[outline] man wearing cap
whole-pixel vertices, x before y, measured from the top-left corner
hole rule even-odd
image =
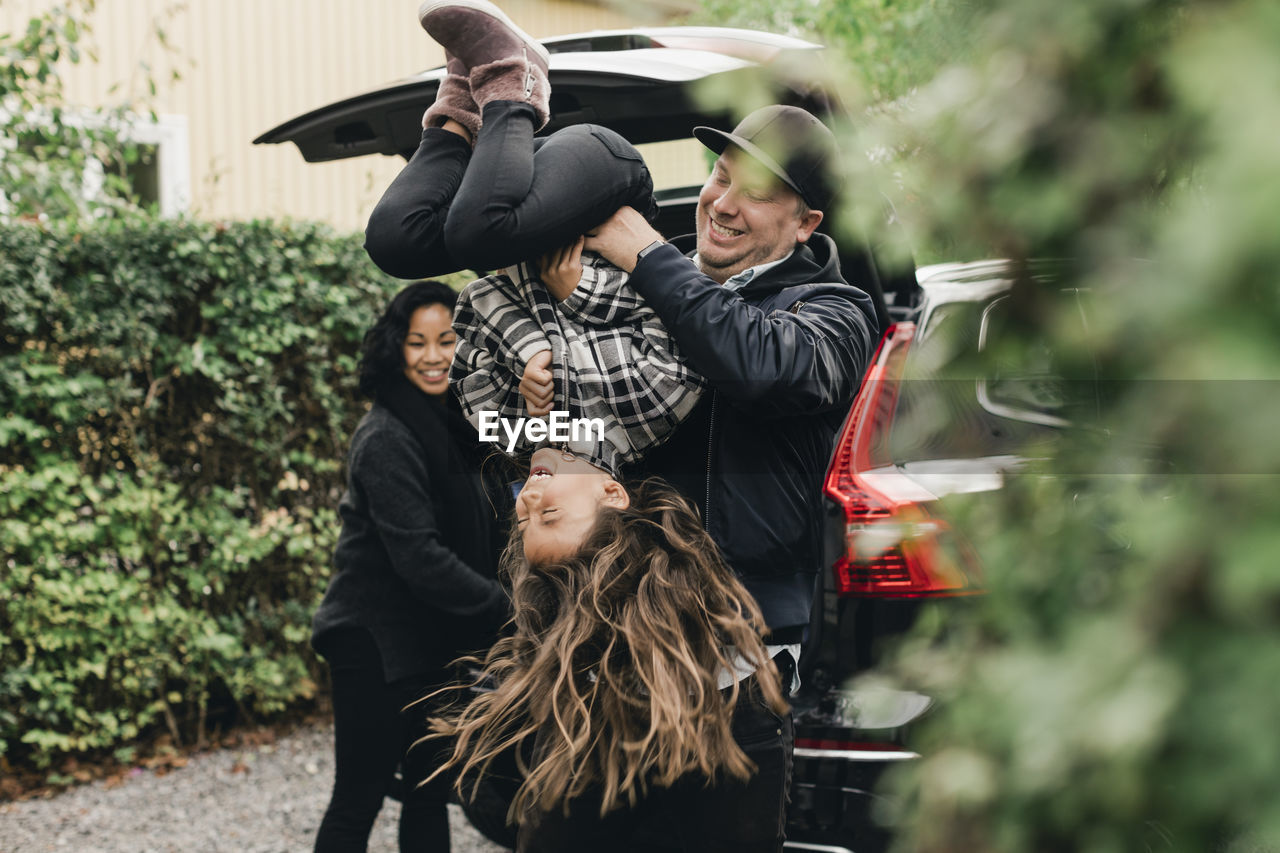
[[[771,106],[752,112],[730,133],[700,126],[694,135],[719,156],[698,198],[695,245],[665,241],[640,214],[626,206],[589,236],[586,245],[631,274],[630,282],[665,324],[693,368],[708,380],[709,390],[666,444],[650,452],[636,473],[664,477],[700,507],[706,527],[760,606],[771,634],[766,638],[787,688],[809,618],[821,552],[821,484],[837,432],[857,390],[879,332],[870,298],[841,278],[834,241],[815,231],[833,199],[836,150],[833,134],[813,115],[797,107]],[[793,747],[791,720],[778,720],[758,701],[739,701],[734,736],[760,770],[747,784],[721,781],[676,807],[704,810],[707,836],[701,850],[778,850],[782,844]]]

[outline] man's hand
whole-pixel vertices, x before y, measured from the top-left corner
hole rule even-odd
[[[579,237],[576,241],[542,256],[538,261],[540,277],[550,293],[557,301],[564,301],[574,290],[580,282],[583,271],[581,257],[586,237]]]
[[[622,206],[607,220],[587,235],[585,248],[597,252],[612,264],[629,273],[634,270],[638,253],[655,241],[664,239],[644,218],[639,212],[629,206]]]
[[[550,350],[544,350],[531,357],[525,367],[518,389],[524,398],[530,415],[537,418],[546,415],[552,410],[553,397],[553,377],[550,367],[552,354]]]

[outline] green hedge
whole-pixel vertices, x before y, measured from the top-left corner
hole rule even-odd
[[[0,760],[45,768],[62,755],[118,747],[159,727],[190,743],[222,714],[269,715],[316,694],[316,663],[307,646],[310,614],[323,590],[336,533],[346,441],[363,409],[354,392],[359,340],[398,283],[372,268],[356,239],[317,225],[258,222],[226,225],[136,217],[90,225],[0,225],[0,676]]]

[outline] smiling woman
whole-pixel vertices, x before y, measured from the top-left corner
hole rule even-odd
[[[425,749],[406,756],[407,747],[423,732],[422,713],[404,714],[401,709],[456,677],[450,662],[459,655],[487,648],[508,616],[508,597],[495,576],[510,495],[499,482],[486,489],[480,470],[481,448],[447,387],[455,337],[450,325],[456,294],[440,282],[419,282],[402,289],[363,340],[360,387],[375,402],[352,437],[346,492],[338,509],[344,523],[334,558],[335,572],[314,619],[312,643],[330,665],[335,723],[336,774],[333,795],[316,840],[316,851],[364,850],[372,824],[402,760],[406,781],[421,781],[439,765],[439,754]],[[448,849],[447,782],[406,788],[400,826],[402,849]]]
[[[427,394],[437,397],[443,396],[448,391],[448,375],[456,344],[456,335],[452,328],[452,310],[441,302],[419,307],[411,315],[402,350],[404,365],[404,374],[415,387]]]

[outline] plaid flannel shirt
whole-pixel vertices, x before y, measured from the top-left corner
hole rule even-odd
[[[529,416],[518,387],[528,360],[540,351],[551,350],[556,411],[567,411],[570,418],[600,418],[605,422],[604,440],[570,447],[616,475],[621,465],[637,460],[646,449],[662,443],[695,406],[705,384],[680,355],[664,324],[627,283],[628,275],[595,253],[584,251],[582,280],[568,298],[558,304],[540,281],[533,265],[521,264],[514,268],[518,281],[503,273],[478,280],[465,287],[455,309],[453,326],[459,337],[449,378],[468,418],[479,429],[480,412],[493,412],[507,420]],[[516,452],[533,450],[522,434]]]

